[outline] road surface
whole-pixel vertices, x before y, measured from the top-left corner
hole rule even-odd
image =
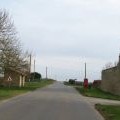
[[[0,120],[103,120],[102,118],[96,110],[80,95],[79,94],[74,88],[67,86],[66,86],[59,82],[57,82],[45,88],[39,89],[33,92],[28,93],[20,96],[15,97],[7,101],[0,103]]]

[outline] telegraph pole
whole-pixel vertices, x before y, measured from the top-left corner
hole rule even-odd
[[[85,80],[86,78],[86,62],[85,64]]]
[[[35,66],[36,62],[34,58],[34,73],[35,71]]]
[[[83,84],[85,89],[89,88],[88,87],[88,80],[86,76],[86,62],[85,64],[85,74],[84,83]]]
[[[34,61],[34,76],[33,81],[35,78],[35,58]]]
[[[48,69],[46,66],[46,79],[48,79],[47,73],[48,74],[47,72],[49,71],[47,71]]]
[[[30,74],[31,72],[31,65],[32,55],[30,53],[30,58],[29,69]]]
[[[31,65],[32,55],[30,53],[30,58],[29,69],[29,81],[30,83],[30,79],[31,71]]]

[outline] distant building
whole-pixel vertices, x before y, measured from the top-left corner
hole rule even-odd
[[[102,74],[101,89],[108,92],[118,95],[120,95],[120,55],[119,57],[119,61],[117,65],[117,66],[107,69],[103,70],[102,73]]]

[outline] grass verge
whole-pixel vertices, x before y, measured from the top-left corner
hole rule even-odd
[[[95,107],[102,115],[105,119],[106,120],[120,120],[120,106],[107,105],[103,105],[97,104]]]
[[[89,97],[93,97],[106,99],[115,100],[120,100],[120,96],[111,94],[112,93],[105,92],[99,89],[100,88],[95,88],[91,87],[90,89],[85,89],[82,87],[75,87],[77,91],[78,91],[83,95]]]
[[[53,80],[42,80],[39,82],[27,82],[25,83],[25,87],[20,87],[22,88],[18,87],[10,87],[12,88],[4,87],[0,87],[0,100],[2,100],[7,99],[20,94],[25,93],[29,91],[32,91],[38,88],[41,88],[53,83],[55,81]]]

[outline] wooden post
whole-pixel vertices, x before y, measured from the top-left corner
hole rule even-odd
[[[35,80],[35,58],[34,61],[34,73],[33,80]]]
[[[29,69],[29,81],[30,83],[30,79],[31,71],[31,65],[32,55],[30,53],[30,58]]]
[[[47,70],[48,68],[46,66],[46,79],[48,79],[47,74]]]
[[[86,78],[86,62],[85,64],[85,80]]]

